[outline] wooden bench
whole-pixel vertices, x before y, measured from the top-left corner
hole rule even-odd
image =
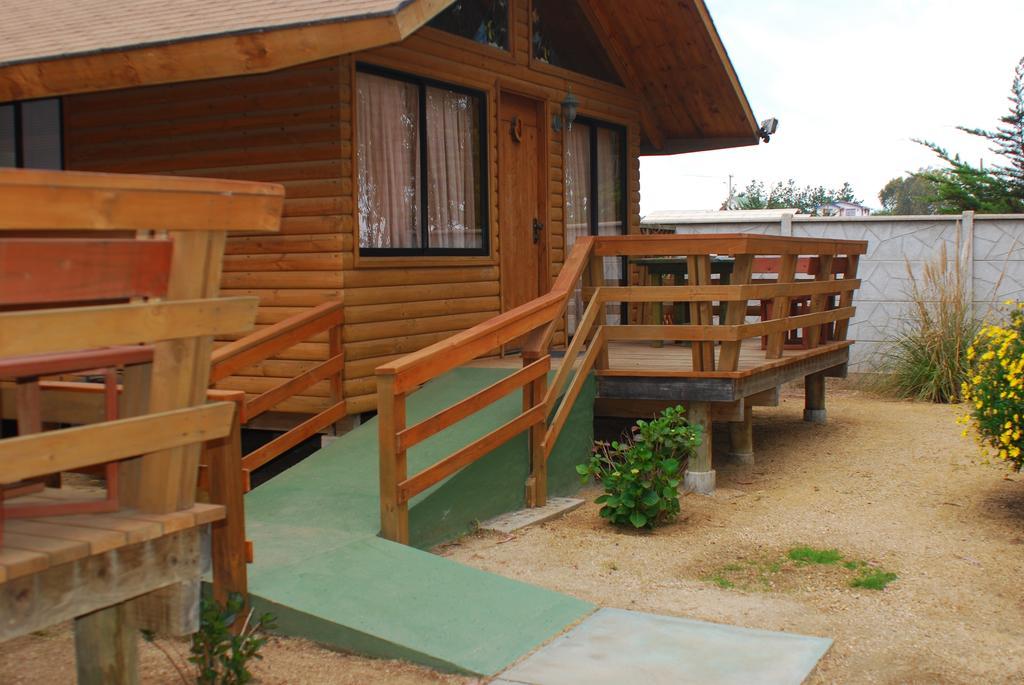
[[[220,267],[226,230],[269,231],[277,229],[283,196],[280,186],[207,180],[0,169],[0,374],[8,379],[0,399],[14,397],[20,435],[0,439],[0,487],[103,464],[109,493],[49,488],[9,493],[0,507],[0,617],[0,641],[74,618],[79,683],[137,683],[135,643],[138,627],[179,636],[197,629],[199,581],[211,565],[211,550],[225,547],[225,531],[231,529],[235,548],[244,546],[239,519],[226,526],[224,505],[195,501],[201,448],[212,441],[220,446],[206,451],[211,480],[222,486],[229,473],[240,479],[238,452],[222,446],[236,428],[234,403],[206,401],[213,335],[239,334],[253,327],[256,298],[218,298]],[[100,392],[70,392],[59,375],[102,369],[103,385],[77,383]]]

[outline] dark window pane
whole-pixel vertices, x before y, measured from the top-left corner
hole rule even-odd
[[[477,249],[483,247],[482,194],[480,152],[480,102],[477,96],[427,86],[426,121],[428,199],[427,203],[429,247],[451,249]]]
[[[17,165],[17,145],[15,133],[15,105],[12,104],[8,105],[0,105],[0,167],[13,167]]]
[[[586,16],[575,1],[563,0],[533,0],[532,39],[533,58],[570,70],[612,83],[621,84],[612,64]]]
[[[62,152],[60,102],[57,98],[21,102],[22,165],[27,168],[52,169],[60,170],[63,166]]]
[[[508,0],[462,0],[455,2],[429,22],[429,26],[497,48],[508,50]]]
[[[361,72],[357,76],[357,157],[359,192],[358,197],[360,233],[360,246],[366,248],[417,248],[421,246],[420,216],[419,137],[419,88],[415,84]]]
[[[598,235],[618,235],[623,233],[624,219],[623,201],[624,181],[622,176],[623,162],[623,143],[621,130],[597,127],[597,191]]]

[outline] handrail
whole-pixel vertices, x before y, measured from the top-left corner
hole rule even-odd
[[[343,378],[345,357],[342,345],[341,328],[344,313],[342,301],[331,300],[218,348],[212,354],[210,383],[224,379],[246,367],[262,362],[320,333],[329,332],[329,352],[326,360],[245,402],[243,410],[244,421],[248,422],[321,381],[331,379],[331,403],[329,407],[271,441],[244,456],[241,461],[245,470],[251,471],[267,463],[304,440],[343,418],[348,413],[343,396]]]
[[[867,242],[738,234],[707,235],[645,235],[585,237],[577,241],[548,293],[433,345],[377,367],[382,536],[408,543],[408,502],[411,497],[451,475],[522,432],[529,431],[531,476],[527,484],[530,505],[544,504],[546,496],[546,463],[591,370],[608,368],[607,342],[615,340],[691,340],[694,371],[713,373],[717,362],[723,369],[736,370],[741,341],[760,335],[767,339],[766,360],[781,357],[786,333],[801,328],[811,348],[822,343],[822,325],[835,323],[834,339],[845,340],[846,324],[853,315],[852,298],[861,281],[855,278],[859,255],[867,251]],[[410,427],[406,427],[406,397],[422,384],[526,334],[522,370]],[[520,387],[523,392],[523,411],[498,428],[416,474],[407,474],[407,449]],[[604,257],[685,256],[691,266],[686,286],[608,286],[604,284]],[[664,302],[688,302],[691,309],[691,324],[606,326],[606,304],[614,302]],[[549,347],[581,278],[588,303],[557,371],[548,386]],[[733,254],[735,283],[711,285],[711,256]],[[772,301],[775,315],[766,312],[758,323],[745,322],[750,300]],[[811,302],[809,313],[790,314],[788,303],[795,298]],[[719,323],[714,324],[713,302],[722,302]],[[774,282],[755,279],[753,274],[778,274]],[[828,308],[826,299],[838,296],[838,307]],[[716,360],[714,342],[722,342],[721,358]],[[814,278],[797,280],[798,272]]]
[[[215,382],[234,374],[241,369],[264,360],[316,334],[342,323],[343,315],[343,306],[340,301],[331,300],[309,310],[292,316],[282,321],[252,333],[218,348],[211,355],[211,366],[210,383]]]

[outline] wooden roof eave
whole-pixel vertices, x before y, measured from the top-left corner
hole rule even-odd
[[[0,102],[20,100],[267,72],[398,42],[406,38],[448,5],[453,0],[413,0],[394,14],[288,28],[260,30],[238,34],[203,37],[162,44],[114,49],[95,53],[63,56],[37,61],[0,66]]]
[[[678,138],[662,139],[658,145],[653,141],[644,141],[641,145],[640,154],[645,156],[678,154],[729,148],[757,145],[760,139],[756,133],[749,136],[698,138]]]

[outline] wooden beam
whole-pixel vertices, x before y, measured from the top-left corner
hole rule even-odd
[[[33,576],[26,576],[0,583],[0,610],[6,620],[0,622],[0,642],[46,628],[122,602],[171,584],[199,578],[209,570],[209,557],[201,537],[206,534],[206,525],[165,535],[155,539],[88,556],[71,562],[50,567]]]
[[[4,214],[4,230],[87,230],[113,231],[160,230],[273,232],[278,231],[284,196],[284,187],[276,184],[180,177],[21,169],[0,169],[0,206],[19,208]]]
[[[182,38],[140,47],[114,49],[93,53],[64,56],[0,67],[0,102],[204,79],[272,71],[331,57],[365,50],[403,40],[446,6],[451,0],[413,0],[393,14],[287,28],[253,26],[250,30],[212,37]]]
[[[525,412],[482,437],[415,475],[398,483],[399,501],[406,503],[414,496],[472,463],[545,418],[544,406],[538,405]]]
[[[90,425],[10,438],[0,441],[0,483],[12,483],[24,479],[127,458],[146,452],[197,443],[228,435],[234,405],[225,402],[151,414]]]
[[[550,370],[551,360],[550,356],[545,356],[451,406],[398,433],[396,437],[398,450],[406,450],[459,421],[475,413],[491,403],[545,375]]]
[[[5,312],[0,314],[0,357],[67,352],[110,346],[139,344],[209,335],[238,333],[252,327],[258,302],[255,297],[205,299]]]
[[[128,612],[125,603],[119,603],[76,618],[74,624],[77,679],[78,685],[139,685],[137,640],[138,632],[127,621]]]

